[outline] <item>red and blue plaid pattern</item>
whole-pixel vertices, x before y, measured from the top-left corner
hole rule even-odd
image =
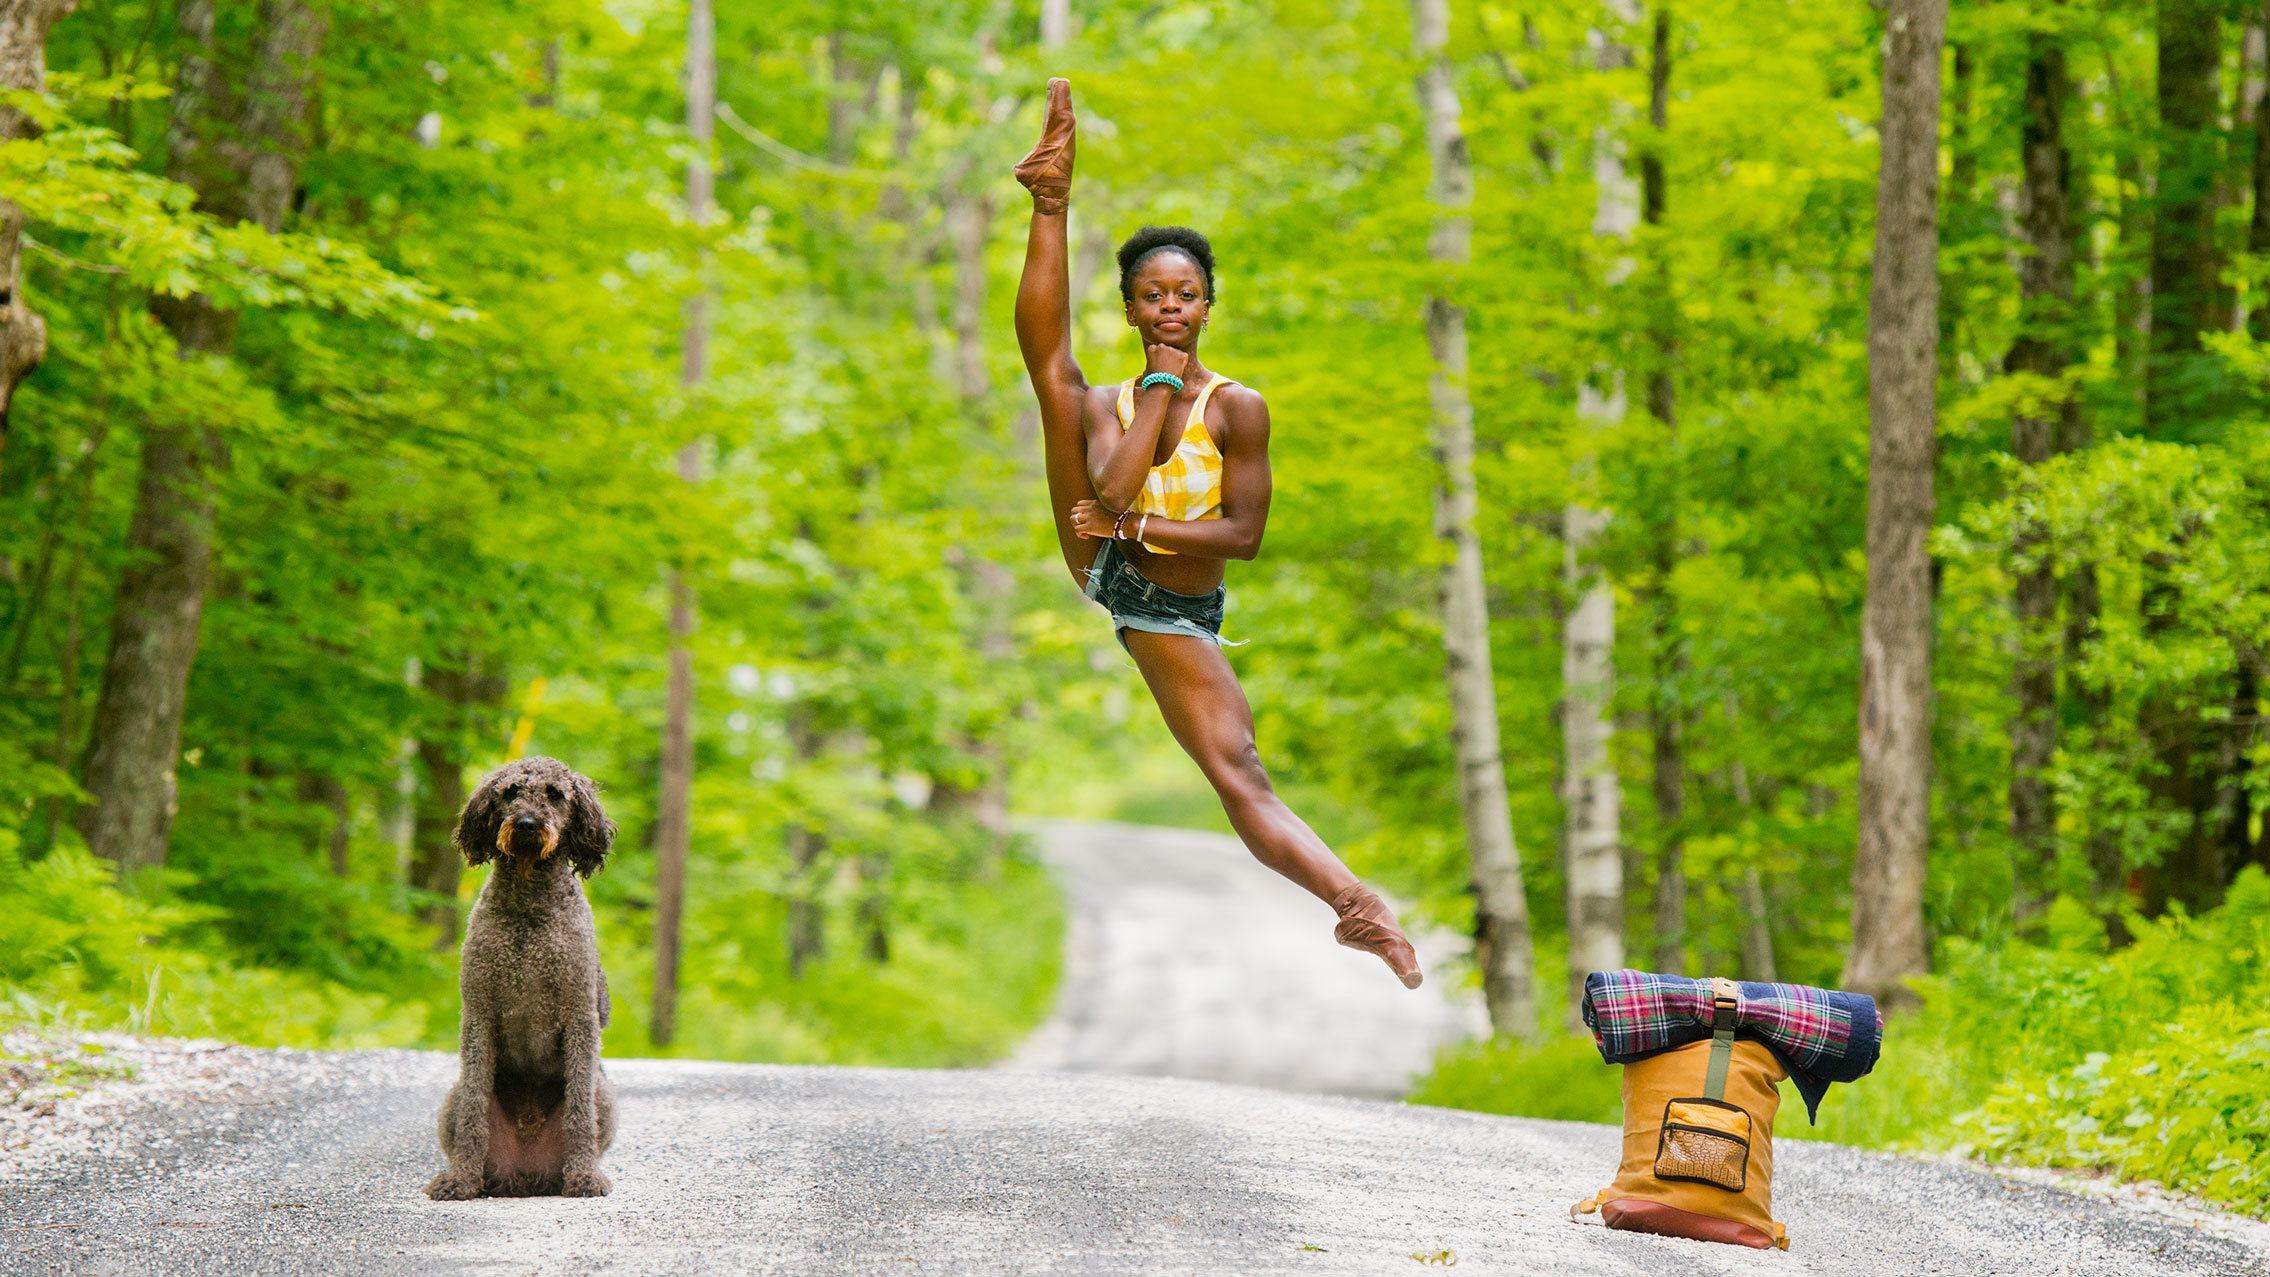
[[[1882,1020],[1871,997],[1795,984],[1744,982],[1739,984],[1736,1035],[1761,1042],[1780,1056],[1813,1111],[1829,1083],[1855,1081],[1873,1068],[1881,1048]],[[1627,970],[1591,973],[1587,976],[1582,1014],[1605,1061],[1620,1065],[1674,1047],[1712,1036],[1713,988],[1708,980]]]

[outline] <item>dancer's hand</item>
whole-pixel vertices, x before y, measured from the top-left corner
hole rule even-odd
[[[1050,79],[1047,88],[1047,104],[1042,135],[1035,147],[1014,170],[1017,180],[1032,193],[1036,211],[1043,214],[1063,214],[1067,209],[1074,164],[1076,126],[1068,80],[1059,77]]]
[[[1103,505],[1100,501],[1088,499],[1076,502],[1072,508],[1071,522],[1078,535],[1085,539],[1112,539],[1120,514]]]
[[[1145,374],[1164,372],[1182,379],[1187,383],[1194,372],[1197,361],[1195,351],[1185,351],[1163,343],[1155,343],[1146,346],[1146,363]]]

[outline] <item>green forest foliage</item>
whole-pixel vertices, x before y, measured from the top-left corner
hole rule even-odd
[[[700,226],[683,216],[682,10],[540,2],[463,10],[420,3],[315,7],[327,25],[311,139],[285,234],[217,222],[163,176],[170,92],[183,51],[172,4],[88,3],[54,29],[42,138],[5,147],[6,191],[30,216],[27,291],[48,319],[50,355],[16,400],[0,466],[0,782],[0,897],[9,903],[9,997],[25,1016],[290,1044],[452,1043],[455,1037],[454,915],[439,934],[421,859],[444,855],[451,810],[430,810],[439,767],[460,787],[505,758],[515,731],[598,780],[623,833],[612,865],[590,884],[619,1001],[609,1049],[644,1052],[652,952],[652,834],[665,668],[667,567],[686,562],[696,590],[697,759],[680,1053],[779,1060],[970,1064],[998,1056],[1047,1010],[1058,962],[1061,907],[1021,847],[922,804],[924,788],[977,783],[965,761],[972,719],[995,716],[967,641],[971,608],[947,550],[974,520],[1022,528],[1012,503],[988,499],[1005,467],[966,456],[1008,451],[1008,417],[969,421],[925,376],[952,337],[905,297],[910,277],[949,269],[893,247],[908,229],[842,216],[878,189],[813,181],[740,142],[718,155],[720,215]],[[80,850],[71,825],[133,508],[142,429],[170,418],[216,422],[228,447],[216,488],[216,548],[181,744],[178,802],[163,879],[121,894]],[[727,15],[726,102],[753,119],[825,118],[825,81],[773,97],[782,55],[809,74],[820,30],[729,25],[815,20],[768,10]],[[232,355],[180,362],[145,307],[150,293],[194,291],[247,311]],[[711,291],[713,376],[688,392],[676,377],[686,302]],[[954,159],[945,117],[908,171],[924,202]],[[256,14],[227,10],[216,43],[231,75],[253,56]],[[793,898],[826,923],[791,977],[782,919]],[[798,872],[784,847],[791,828],[819,830],[823,851]],[[679,484],[671,459],[699,439],[707,477]],[[1000,556],[1039,578],[1021,541]]]
[[[446,1042],[454,1020],[451,948],[418,865],[439,838],[426,800],[504,759],[515,732],[599,780],[623,837],[593,889],[618,1005],[610,1050],[646,1051],[670,569],[695,595],[696,747],[683,1036],[670,1050],[751,1058],[939,1063],[989,1059],[1043,1012],[1060,915],[1037,871],[971,814],[1001,775],[1019,812],[1193,820],[1211,803],[1056,560],[1009,319],[1025,206],[1006,169],[1032,140],[1044,76],[1069,74],[1083,115],[1073,214],[1080,359],[1096,381],[1134,371],[1107,250],[1141,223],[1189,222],[1212,236],[1221,269],[1207,362],[1269,396],[1276,502],[1261,560],[1233,568],[1227,628],[1272,773],[1351,862],[1454,931],[1471,924],[1444,689],[1422,300],[1442,289],[1467,307],[1495,685],[1549,1008],[1561,921],[1561,514],[1573,500],[1612,512],[1601,560],[1617,590],[1616,716],[1631,961],[1651,966],[1658,850],[1684,839],[1690,970],[1744,974],[1744,870],[1759,871],[1776,977],[1834,984],[1850,938],[1880,12],[1858,1],[1702,0],[1670,7],[1665,127],[1649,124],[1649,26],[1606,31],[1631,56],[1602,63],[1600,3],[1453,3],[1450,50],[1476,177],[1474,266],[1449,276],[1428,262],[1427,168],[1405,6],[1294,0],[1072,6],[1071,40],[1042,50],[1035,2],[722,5],[716,216],[684,215],[683,6],[659,0],[329,4],[314,127],[284,234],[217,222],[161,176],[181,41],[163,0],[84,0],[50,40],[44,138],[0,146],[6,194],[30,215],[25,293],[49,320],[51,354],[17,396],[0,464],[0,975],[26,1014],[282,1043]],[[2259,12],[2208,5],[2223,40],[2209,269],[2221,318],[2199,342],[2158,352],[2144,336],[2161,181],[2153,14],[2145,5],[2030,2],[1956,8],[1945,98],[1931,929],[1940,946],[1924,1012],[1895,1022],[1884,1068],[1831,1100],[1822,1134],[2121,1169],[2259,1206],[2264,1190],[2232,1162],[2261,1143],[2260,945],[2240,868],[2270,862],[2270,736],[2261,729],[2270,614],[2270,448],[2245,27]],[[229,443],[164,879],[118,891],[72,830],[146,434],[180,418],[216,423]],[[2066,48],[2075,304],[2027,305],[2018,289],[2024,85],[2041,36]],[[1607,1117],[1615,1079],[1576,1041],[1484,1045],[1449,1058],[1422,1097],[1509,1111]],[[2011,834],[2013,667],[2056,652],[2055,820],[2045,847]],[[1621,244],[1595,231],[1597,147],[1663,165],[1664,214]],[[147,300],[193,289],[247,310],[232,353],[178,362]],[[2012,458],[2012,420],[2032,413],[2086,425],[2081,444],[2030,468]],[[1668,714],[1683,745],[1684,817],[1657,818],[1652,723]],[[1621,425],[1579,427],[1576,385],[1604,365],[1625,379]],[[2011,605],[2017,577],[2043,563],[2057,575],[2056,617],[2029,631]],[[710,375],[680,385],[681,334],[694,296],[710,297]],[[2058,377],[2004,371],[2022,335],[2065,339],[2075,358]],[[243,57],[251,7],[229,6],[221,43]],[[792,913],[822,922],[791,975]],[[1663,371],[1676,392],[1668,416],[1643,391]]]

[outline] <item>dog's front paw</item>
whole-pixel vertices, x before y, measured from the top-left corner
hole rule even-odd
[[[595,1197],[608,1195],[611,1189],[611,1182],[605,1175],[595,1170],[569,1172],[563,1179],[561,1195],[565,1197]]]
[[[451,1169],[444,1169],[431,1180],[424,1190],[429,1199],[440,1201],[453,1201],[472,1200],[481,1196],[483,1185],[478,1177],[462,1175]]]

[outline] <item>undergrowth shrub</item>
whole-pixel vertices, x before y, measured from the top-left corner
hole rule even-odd
[[[1916,982],[1924,1005],[1888,1023],[1883,1057],[1869,1078],[1830,1090],[1817,1128],[1792,1119],[1777,1126],[1777,1135],[1910,1150],[1937,1150],[2025,1164],[2108,1171],[2125,1179],[2154,1181],[2257,1215],[2270,1216],[2270,875],[2250,866],[2232,884],[2221,907],[2201,915],[2127,919],[2133,942],[2110,952],[2091,911],[2068,900],[2052,906],[2043,943],[1944,941],[1934,974]],[[1532,1046],[1499,1040],[1450,1049],[1412,1095],[1419,1102],[1530,1116],[1616,1121],[1617,1071],[1601,1062],[1589,1039],[1569,1038]]]

